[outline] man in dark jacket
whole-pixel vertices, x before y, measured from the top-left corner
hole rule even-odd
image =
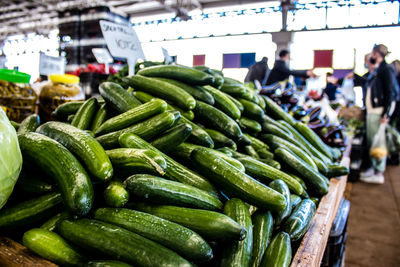
[[[265,85],[268,76],[270,71],[268,67],[268,59],[267,57],[263,57],[261,61],[257,62],[249,68],[249,71],[247,75],[246,74],[245,82],[250,82],[255,83],[256,79],[261,85]]]
[[[290,70],[287,65],[290,59],[290,54],[288,50],[282,50],[279,54],[279,59],[276,60],[273,68],[271,71],[267,81],[266,84],[269,85],[286,80],[291,75],[298,77],[302,77],[306,78],[311,77],[315,77],[315,74],[310,70],[304,71],[294,70]]]

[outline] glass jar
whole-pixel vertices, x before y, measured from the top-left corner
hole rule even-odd
[[[50,74],[49,77],[50,82],[42,87],[39,98],[39,112],[42,122],[52,120],[51,113],[60,105],[66,102],[76,101],[80,101],[86,99],[82,89],[79,85],[79,77],[72,75],[64,74],[66,75],[54,74]]]
[[[0,104],[6,112],[9,119],[17,122],[21,122],[25,118],[30,115],[36,113],[37,101],[37,94],[32,88],[29,83],[31,75],[16,71],[17,70],[0,69]]]

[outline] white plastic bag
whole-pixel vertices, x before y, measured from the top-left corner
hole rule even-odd
[[[354,103],[355,99],[354,84],[354,83],[353,79],[344,79],[342,85],[342,89],[341,87],[342,94],[347,101],[347,102]]]
[[[374,138],[372,145],[370,149],[370,156],[378,160],[380,160],[387,156],[388,152],[386,144],[386,124],[380,124],[379,128]]]
[[[338,121],[338,113],[333,110],[330,105],[329,101],[327,97],[325,97],[320,100],[322,101],[320,101],[323,114],[324,114],[328,117],[330,122],[333,123],[337,123]]]

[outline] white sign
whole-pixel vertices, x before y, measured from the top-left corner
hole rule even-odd
[[[39,64],[39,73],[42,75],[59,74],[64,74],[65,72],[65,66],[66,62],[64,57],[55,57],[49,56],[43,53],[40,53]]]
[[[93,47],[92,52],[96,59],[98,63],[102,64],[106,64],[113,63],[113,59],[108,50],[104,48],[94,48]]]
[[[173,62],[173,60],[171,56],[170,56],[168,52],[165,48],[161,47],[163,55],[164,55],[165,63],[168,64],[172,62]]]
[[[5,64],[7,61],[6,57],[4,56],[0,56],[0,68],[5,68]]]
[[[105,40],[112,56],[117,57],[126,58],[128,62],[129,68],[129,75],[133,75],[134,71],[134,66],[137,59],[145,59],[143,51],[139,40],[133,28],[131,27],[118,24],[107,21],[101,20],[100,22],[100,26]]]

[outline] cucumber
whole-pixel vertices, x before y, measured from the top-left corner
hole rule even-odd
[[[198,100],[194,111],[196,118],[206,125],[217,130],[221,132],[227,136],[236,140],[242,136],[242,132],[238,124],[231,118],[223,112],[212,106]]]
[[[242,105],[240,101],[228,94],[225,95],[237,106],[237,108],[240,110],[241,114],[242,114],[244,110],[244,106]]]
[[[54,231],[56,228],[58,223],[62,220],[71,218],[71,216],[68,212],[64,211],[64,212],[59,213],[52,217],[40,226],[40,228],[50,231]]]
[[[241,117],[239,120],[239,124],[241,128],[245,131],[252,133],[258,133],[262,131],[262,127],[261,124],[254,120],[246,118],[247,117]]]
[[[309,199],[304,199],[298,205],[284,224],[282,229],[289,234],[292,241],[296,241],[300,239],[304,235],[311,225],[312,219],[315,213],[316,207],[313,201]]]
[[[8,208],[0,210],[0,229],[4,229],[15,228],[20,226],[29,225],[38,221],[42,219],[53,215],[58,207],[62,200],[60,193],[50,193],[40,197],[22,202]]]
[[[202,87],[200,86],[193,86],[176,80],[164,78],[157,78],[162,81],[167,82],[180,88],[184,90],[195,98],[195,99],[200,100],[213,106],[215,102],[213,96]]]
[[[306,191],[307,187],[304,181],[299,177],[298,176],[291,173],[286,173],[289,175],[294,179],[298,181]]]
[[[118,147],[118,139],[122,134],[127,133],[133,133],[147,140],[148,140],[154,137],[168,129],[174,124],[175,120],[175,114],[171,111],[167,111],[157,115],[150,118],[146,120],[133,125],[127,128],[96,137],[97,141],[106,149]]]
[[[275,155],[283,162],[288,165],[298,173],[302,178],[306,180],[306,182],[319,194],[324,195],[328,192],[329,180],[327,184],[325,177],[318,172],[313,169],[306,163],[294,154],[288,150],[284,148],[279,148],[275,150]],[[296,192],[294,192],[297,194],[302,195]]]
[[[240,97],[244,95],[246,90],[246,89],[244,86],[244,85],[237,83],[236,84],[224,83],[221,88],[220,90],[228,94],[236,97]]]
[[[20,123],[10,120],[11,125],[13,126],[16,131],[18,131],[19,127],[20,127]]]
[[[246,229],[247,234],[244,240],[235,242],[225,247],[223,253],[220,265],[221,267],[228,266],[250,266],[251,256],[252,258],[253,240],[253,229],[251,217],[249,210],[245,204],[242,200],[236,198],[232,198],[226,202],[224,209],[224,213],[230,217]]]
[[[295,143],[295,142],[291,134],[289,134],[278,127],[276,125],[264,122],[262,125],[263,133],[266,134],[271,134],[281,138],[290,142]]]
[[[288,267],[292,261],[292,257],[291,240],[288,234],[284,232],[278,232],[273,238],[265,253],[261,263],[259,267]]]
[[[310,200],[313,201],[313,202],[317,208],[318,204],[319,206],[319,200],[320,202],[319,198],[313,197],[311,197]]]
[[[96,98],[91,98],[84,102],[84,103],[79,109],[75,115],[71,123],[71,125],[83,130],[87,130],[89,129],[93,119],[98,109],[98,103]]]
[[[268,150],[264,148],[263,149],[257,150],[256,151],[260,158],[261,159],[268,159],[272,160],[274,155],[273,154],[273,153]],[[253,146],[252,146],[253,148],[255,147]]]
[[[242,137],[237,140],[238,145],[243,146],[247,146],[251,145],[251,141],[247,136],[243,135],[242,136]]]
[[[187,119],[192,121],[194,118],[194,114],[192,110],[190,110],[186,111],[178,107],[171,104],[168,104],[168,110],[174,110],[180,112],[181,115],[187,118]]]
[[[218,89],[220,89],[224,83],[224,77],[221,75],[217,73],[212,70],[211,69],[211,73],[208,74],[211,74],[214,78],[214,84],[213,82],[212,86]]]
[[[264,112],[261,107],[254,103],[244,99],[239,99],[240,103],[244,106],[244,110],[243,115],[251,119],[253,119],[257,121],[263,121],[264,115],[265,115]]]
[[[19,143],[21,150],[24,159],[34,163],[55,180],[61,193],[64,204],[69,211],[78,216],[86,215],[91,209],[93,198],[93,191],[92,184],[85,170],[79,162],[66,148],[56,141],[43,135],[36,133],[26,133],[18,136]]]
[[[234,84],[243,85],[244,87],[243,83],[238,80],[232,78],[226,77],[224,77],[224,84]]]
[[[212,211],[198,209],[161,205],[152,205],[137,203],[133,204],[134,209],[155,215],[156,216],[177,223],[194,231],[203,237],[210,240],[219,240],[223,241],[230,240],[243,240],[247,234],[246,229],[229,217],[221,213]]]
[[[300,122],[296,122],[293,127],[302,134],[312,145],[327,157],[331,160],[333,160],[333,156],[330,150],[327,145],[323,142],[315,132],[309,128],[305,124]]]
[[[141,105],[141,103],[135,96],[128,92],[122,87],[118,84],[111,82],[102,82],[99,87],[99,91],[101,95],[104,99],[106,103],[110,105],[113,109],[120,113],[123,113],[137,106]]]
[[[318,170],[321,174],[326,175],[328,174],[328,168],[326,164],[321,160],[318,158],[314,156],[311,156],[311,157],[313,161],[317,167]]]
[[[253,251],[250,266],[253,267],[258,267],[260,264],[264,254],[267,248],[272,234],[273,228],[273,218],[271,212],[258,210],[252,215],[253,229]]]
[[[95,133],[100,126],[106,121],[108,116],[109,116],[110,110],[109,112],[106,104],[102,104],[95,115],[92,122],[90,130],[94,133]]]
[[[204,86],[203,88],[212,95],[215,101],[215,102],[214,106],[229,116],[234,119],[239,119],[241,116],[241,112],[234,102],[232,102],[230,98],[224,93],[216,89],[211,86]]]
[[[269,146],[265,143],[259,139],[250,135],[246,133],[244,135],[251,140],[251,146],[253,146],[255,150],[260,150],[264,149],[269,150]]]
[[[279,179],[270,182],[268,186],[280,193],[285,197],[287,205],[286,204],[286,209],[279,212],[278,212],[276,217],[275,218],[275,225],[280,225],[290,214],[292,210],[292,206],[291,202],[290,193],[289,189],[285,182]]]
[[[20,134],[22,133],[31,132],[35,132],[36,128],[40,125],[40,119],[38,115],[34,114],[32,114],[25,118],[20,124],[17,132]]]
[[[304,189],[299,182],[294,179],[289,175],[275,168],[250,157],[243,157],[238,159],[245,167],[246,173],[258,179],[265,181],[277,180],[279,179],[285,182],[291,191],[299,195],[303,195]]]
[[[283,147],[286,148],[291,151],[297,156],[299,157],[309,165],[310,165],[310,167],[316,171],[318,171],[318,167],[310,156],[300,148],[294,144],[284,139],[274,135],[270,134],[265,134],[261,137],[273,148],[271,149],[275,149],[279,147]]]
[[[48,122],[38,127],[37,132],[47,136],[55,140],[64,146],[70,151],[76,155],[86,167],[90,174],[101,181],[105,181],[111,179],[113,172],[113,167],[103,148],[96,139],[92,137],[83,131],[75,127],[65,123],[59,122]]]
[[[177,106],[185,110],[189,110],[193,109],[196,105],[196,101],[191,95],[181,88],[167,82],[162,81],[154,78],[150,78],[138,75],[135,75],[130,77],[124,78],[130,86],[160,98],[170,101]]]
[[[83,266],[86,261],[85,257],[82,255],[74,248],[70,245],[61,237],[57,234],[48,230],[43,229],[39,228],[34,228],[24,233],[22,240],[22,244],[40,256],[57,264],[67,266]]]
[[[256,97],[257,97],[259,101],[258,105],[264,110],[266,109],[266,104],[263,97],[261,95],[257,94],[256,93]]]
[[[71,115],[69,115],[67,119],[67,121],[70,125],[71,124],[75,116],[75,114]]]
[[[153,203],[160,204],[174,205],[179,206],[196,208],[219,211],[223,209],[223,204],[215,197],[202,190],[195,187],[183,184],[179,182],[171,181],[150,175],[142,174],[129,176],[125,182],[125,183],[129,191],[135,196],[143,200],[148,200]]]
[[[267,96],[263,95],[264,101],[266,105],[266,109],[267,113],[275,119],[278,120],[283,120],[289,124],[289,125],[294,126],[295,122],[296,122],[294,118],[289,114],[286,112],[276,103],[270,98]]]
[[[264,123],[272,124],[279,128],[283,131],[287,133],[288,135],[292,136],[292,132],[288,129],[287,130],[287,126],[292,128],[295,129],[288,124],[285,121],[281,120],[279,122],[273,119],[267,115],[265,115],[263,119],[264,119]],[[285,125],[282,124],[284,123]]]
[[[123,147],[137,148],[144,149],[148,149],[160,154],[166,160],[167,164],[166,172],[165,177],[176,181],[196,187],[212,194],[213,195],[218,196],[217,190],[203,177],[187,168],[161,152],[139,137],[133,134],[127,133],[122,135],[119,139],[120,145]]]
[[[124,184],[120,182],[116,181],[111,181],[109,185],[106,188],[104,192],[104,197],[105,203],[109,206],[119,208],[125,206],[125,205],[129,200],[129,193],[125,188]]]
[[[250,145],[244,147],[245,154],[246,154],[251,157],[256,159],[260,158],[260,157],[256,150]]]
[[[119,148],[115,149],[105,151],[110,159],[112,164],[120,173],[124,175],[131,175],[135,173],[140,173],[144,172],[157,174],[164,175],[167,164],[165,159],[161,154],[151,150],[147,149],[120,148]]]
[[[235,142],[231,139],[227,137],[223,134],[218,131],[211,129],[205,129],[205,130],[213,140],[214,144],[214,148],[229,147],[233,147],[235,146]]]
[[[117,225],[137,234],[154,241],[174,251],[188,259],[198,261],[207,261],[211,259],[213,255],[212,249],[202,237],[193,231],[185,227],[175,223],[153,215],[135,210],[111,208],[100,208],[94,212],[94,218],[98,220]]]
[[[97,260],[95,261],[91,261],[87,262],[86,266],[89,267],[132,267],[132,265],[120,261],[110,260]]]
[[[338,164],[330,164],[332,165],[328,165],[328,170],[327,174],[326,174],[328,178],[333,177],[340,177],[348,174],[349,172],[349,171],[348,167]]]
[[[292,209],[291,214],[293,211],[302,200],[302,198],[300,196],[293,194],[290,195],[291,199]]]
[[[203,148],[198,148],[193,151],[191,155],[192,160],[200,170],[202,172],[210,179],[217,184],[223,189],[242,199],[250,204],[261,208],[265,208],[277,211],[285,209],[286,203],[284,197],[279,193],[264,185],[237,169],[227,162],[208,150]]]
[[[83,101],[70,101],[72,102],[67,102],[60,105],[56,108],[54,112],[52,112],[52,117],[57,120],[62,121],[66,121],[69,115],[72,115],[76,113],[82,105],[85,102]]]
[[[165,153],[169,151],[174,150],[189,137],[192,131],[192,127],[188,124],[184,123],[176,126],[168,130],[162,135],[156,139],[151,142],[151,145],[155,147]]]
[[[57,228],[59,233],[65,238],[76,245],[94,251],[111,258],[124,261],[137,266],[192,266],[191,264],[174,252],[148,239],[127,230],[121,227],[95,220],[84,219],[74,221],[66,220],[60,222]]]
[[[137,74],[150,77],[157,77],[168,78],[194,85],[206,85],[214,83],[214,77],[202,71],[197,70],[189,67],[174,65],[160,65],[158,66],[154,66],[142,69]]]
[[[276,169],[280,170],[281,168],[281,166],[279,162],[272,159],[269,159],[261,158],[257,160],[268,165]]]
[[[29,177],[21,176],[21,174],[17,181],[16,186],[17,189],[27,193],[31,193],[38,194],[51,192],[54,190],[54,186],[42,180],[38,179],[35,177]]]
[[[240,96],[240,98],[250,101],[253,101],[254,95],[252,91],[247,88],[246,89],[243,95]]]

